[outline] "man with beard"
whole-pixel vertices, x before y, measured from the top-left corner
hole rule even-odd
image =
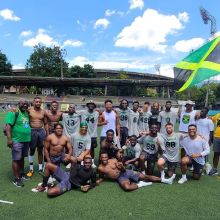
[[[95,149],[97,146],[97,130],[98,124],[99,112],[94,109],[96,109],[96,105],[91,99],[86,105],[88,109],[80,112],[81,116],[81,120],[87,122],[88,128],[88,134],[90,135],[91,139],[91,147],[90,152],[91,156],[93,159],[93,168],[95,167],[94,160],[94,153]]]
[[[188,168],[187,167],[187,166],[192,164],[194,168],[193,173],[193,179],[198,180],[200,179],[203,169],[205,162],[205,156],[209,154],[210,150],[208,142],[203,138],[202,137],[197,135],[197,129],[196,125],[193,125],[193,124],[188,126],[188,135],[190,136],[185,137],[180,143],[180,144],[184,149],[186,153],[186,154],[181,160],[181,166],[182,178],[177,182],[180,184],[184,184],[187,180],[186,173]]]
[[[176,113],[171,110],[172,104],[172,102],[170,101],[166,101],[165,108],[165,110],[160,112],[159,114],[158,121],[159,123],[160,121],[160,133],[165,134],[166,134],[166,124],[168,123],[172,123],[174,128],[176,123],[176,122],[178,118],[178,117],[177,113]]]
[[[139,127],[139,131],[141,135],[149,131],[149,120],[152,115],[153,114],[149,111],[150,103],[146,101],[144,104],[144,105],[141,112],[140,113],[139,121],[138,125]]]
[[[174,128],[173,124],[169,122],[169,123],[166,124],[166,134],[162,134],[162,137],[165,143],[162,156],[159,158],[157,163],[158,169],[159,170],[161,174],[161,178],[164,178],[165,176],[164,167],[167,162],[168,168],[168,176],[173,178],[174,179],[176,175],[175,172],[177,165],[180,159],[179,157],[180,139],[182,139],[184,138],[184,134],[174,132]]]
[[[65,135],[69,137],[73,134],[79,131],[81,119],[80,113],[79,115],[75,110],[75,106],[74,104],[70,104],[68,108],[68,113],[63,113],[62,116],[62,122],[64,127],[63,131]]]
[[[109,158],[112,159],[112,158],[116,158],[116,156],[118,149],[121,149],[116,145],[118,144],[114,142],[114,131],[111,129],[106,132],[106,137],[102,142],[100,146],[100,155],[102,152],[106,152],[107,153]]]
[[[9,111],[6,116],[5,120],[6,126],[7,144],[10,149],[11,147],[12,161],[12,168],[14,176],[13,184],[17,187],[23,187],[24,185],[22,181],[26,179],[26,177],[24,174],[24,158],[28,156],[29,145],[31,138],[31,131],[29,122],[29,118],[27,110],[28,108],[28,104],[26,100],[22,99],[20,99],[18,104],[18,108],[17,112],[15,112]]]
[[[141,169],[141,170],[144,174],[146,172],[147,175],[153,175],[155,164],[157,160],[158,149],[159,150],[165,149],[164,148],[164,142],[161,136],[159,135],[158,134],[158,128],[157,124],[153,123],[154,124],[150,124],[150,131],[148,135],[140,137],[138,140],[138,143],[143,145],[143,147],[142,152],[140,156],[139,165]],[[147,168],[145,167],[145,163],[147,160]]]
[[[122,99],[120,103],[118,111],[120,118],[120,122],[121,138],[120,145],[123,146],[126,142],[126,140],[128,136],[128,125],[129,113],[130,109],[128,107],[128,101],[126,99]]]
[[[139,137],[139,131],[138,126],[139,118],[140,114],[138,110],[139,108],[139,103],[138,101],[134,101],[132,105],[133,105],[133,108],[129,111],[128,128],[128,135],[129,137],[133,135],[137,135],[135,136]]]
[[[88,191],[96,186],[96,173],[92,168],[92,158],[89,156],[85,156],[83,160],[83,165],[81,165],[77,163],[77,159],[73,157],[70,158],[71,166],[70,172],[66,172],[62,170],[59,166],[55,166],[57,165],[51,163],[47,163],[45,168],[42,185],[32,189],[33,192],[43,192],[47,191],[47,195],[50,197],[55,197],[73,189],[79,189],[83,192],[88,192]],[[58,181],[57,185],[51,188],[47,186],[50,175],[54,175],[52,176]]]
[[[30,169],[28,173],[27,174],[28,178],[32,176],[34,171],[33,161],[36,148],[37,148],[38,154],[39,172],[41,173],[43,170],[43,153],[44,141],[47,135],[49,134],[47,120],[46,111],[41,108],[42,104],[42,101],[40,97],[35,97],[33,101],[33,107],[29,108],[28,112],[29,112],[31,131],[31,139],[29,157],[29,163]]]
[[[57,101],[52,101],[51,103],[51,107],[49,111],[46,111],[46,115],[48,123],[49,132],[50,134],[53,133],[54,129],[54,125],[58,123],[62,120],[62,111],[61,113],[58,109],[59,106]]]
[[[139,173],[133,172],[135,171],[125,169],[122,162],[121,162],[116,159],[110,159],[108,158],[108,154],[104,152],[102,152],[100,156],[101,163],[98,168],[99,175],[100,179],[97,180],[97,183],[101,183],[105,177],[113,180],[117,180],[122,189],[126,191],[132,191],[142,187],[152,185],[152,182],[159,182],[168,184],[172,184],[173,180],[172,178],[168,179],[162,179],[158,177],[154,176],[146,175],[143,174],[138,172]],[[123,157],[123,151],[119,149],[117,157],[119,159]]]

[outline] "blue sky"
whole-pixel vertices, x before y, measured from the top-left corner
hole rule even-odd
[[[0,7],[0,48],[7,56],[13,65],[13,68],[22,68],[33,51],[33,46],[39,43],[48,46],[58,45],[66,50],[67,54],[65,58],[71,65],[82,65],[88,62],[96,68],[120,69],[143,72],[155,73],[154,64],[160,64],[162,75],[172,76],[172,67],[192,50],[200,46],[209,39],[210,25],[204,25],[199,12],[199,7],[202,6],[208,10],[217,19],[217,31],[220,21],[220,14],[219,12],[220,4],[219,0],[152,0],[43,0],[1,0]]]

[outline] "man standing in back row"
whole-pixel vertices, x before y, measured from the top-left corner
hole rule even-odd
[[[33,175],[34,169],[33,163],[35,151],[37,147],[38,154],[39,172],[41,173],[43,170],[43,153],[44,141],[48,133],[48,127],[47,122],[46,111],[41,108],[42,102],[41,98],[39,97],[35,97],[33,101],[33,107],[32,107],[28,110],[30,119],[31,133],[31,139],[29,157],[29,161],[30,169],[28,173],[27,174],[28,177],[31,177]]]

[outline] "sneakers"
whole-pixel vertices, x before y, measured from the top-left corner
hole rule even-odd
[[[138,188],[146,186],[148,186],[152,185],[152,182],[148,182],[140,181],[137,183]]]
[[[207,162],[205,165],[205,171],[208,176],[209,174],[212,169],[212,168],[211,164]]]
[[[40,169],[39,171],[38,169],[38,173],[43,176],[44,174],[43,169]]]
[[[162,178],[161,181],[163,183],[168,184],[172,184],[174,179],[172,177],[167,179],[166,178]]]
[[[26,176],[28,175],[22,174],[21,173],[20,179],[24,181],[31,179],[29,178],[31,177]]]
[[[41,184],[40,186],[36,186],[38,187],[32,189],[31,191],[34,192],[47,192],[47,187],[43,187]]]
[[[183,184],[183,183],[187,182],[187,178],[182,177],[178,182],[179,184]]]
[[[26,174],[27,176],[28,177],[32,177],[34,172],[32,171],[34,170],[28,170],[30,171]]]
[[[214,176],[218,175],[218,170],[216,168],[212,168],[210,172],[207,174],[210,176]]]
[[[13,184],[17,187],[24,187],[24,185],[21,179],[15,179],[13,182]]]
[[[71,163],[70,163],[65,167],[68,169],[72,168],[71,167]]]

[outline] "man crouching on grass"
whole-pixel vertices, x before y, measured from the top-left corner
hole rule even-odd
[[[126,191],[132,191],[145,186],[152,185],[152,182],[159,182],[168,184],[172,184],[173,180],[173,178],[166,179],[162,179],[158,177],[155,176],[145,175],[141,173],[132,171],[133,170],[126,170],[124,167],[122,162],[120,162],[120,161],[123,156],[123,150],[119,150],[117,154],[117,159],[110,159],[108,158],[108,154],[104,152],[101,153],[100,157],[101,163],[98,168],[99,175],[100,179],[96,181],[98,182],[96,183],[101,183],[105,177],[106,177],[113,180],[117,180],[120,186]]]
[[[55,165],[56,164],[48,163],[46,164],[43,178],[43,182],[42,185],[32,189],[33,192],[43,192],[47,191],[47,196],[52,197],[58,196],[64,193],[64,192],[79,188],[82,192],[87,192],[94,187],[95,187],[96,183],[96,174],[95,170],[92,169],[92,158],[89,156],[85,156],[83,161],[83,165],[81,165],[77,163],[77,159],[73,157],[72,156],[70,160],[71,164],[70,172],[66,172],[61,169],[60,167]],[[48,180],[51,174],[59,183],[56,186],[52,187],[47,187],[48,181]]]

